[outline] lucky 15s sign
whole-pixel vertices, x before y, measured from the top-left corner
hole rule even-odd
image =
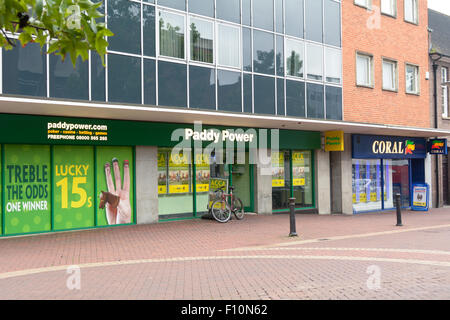
[[[425,139],[419,138],[401,137],[379,136],[357,135],[352,135],[352,152],[353,158],[366,159],[411,159],[426,158],[427,154],[427,143]]]

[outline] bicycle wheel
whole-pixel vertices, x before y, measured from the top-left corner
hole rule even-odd
[[[233,212],[235,216],[238,220],[242,220],[244,217],[244,207],[242,202],[239,198],[235,197],[233,203],[234,201],[234,208]]]
[[[211,213],[215,220],[222,223],[228,222],[231,217],[231,213],[228,205],[225,200],[217,200],[212,204]]]

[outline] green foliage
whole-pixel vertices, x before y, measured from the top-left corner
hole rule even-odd
[[[98,52],[104,65],[104,57],[108,43],[105,38],[115,35],[107,29],[105,23],[96,21],[103,17],[102,13],[98,11],[103,2],[94,3],[89,0],[0,0],[0,46],[9,49],[16,45],[16,40],[11,35],[16,36],[23,47],[30,42],[38,43],[42,48],[48,43],[47,53],[53,53],[61,56],[63,60],[69,55],[74,66],[79,55],[84,60],[88,59],[89,49]]]

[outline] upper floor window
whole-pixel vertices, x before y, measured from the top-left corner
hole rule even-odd
[[[419,94],[419,67],[414,65],[406,64],[406,92],[412,94]]]
[[[397,91],[397,62],[391,60],[383,59],[382,67],[383,85],[382,83],[383,87],[384,90]]]
[[[448,117],[448,101],[449,103],[448,94],[448,88],[446,84],[448,81],[448,68],[444,67],[442,67],[441,70],[441,82],[442,100],[443,116],[446,117]]]
[[[404,0],[404,7],[405,21],[417,24],[418,22],[418,1],[416,0]]]
[[[159,11],[159,23],[160,45],[160,55],[182,59],[185,59],[185,18],[183,15],[175,14],[163,11]]]
[[[395,17],[397,14],[397,0],[381,0],[381,11],[384,15],[385,14]]]
[[[218,63],[223,66],[233,67],[236,68],[240,68],[240,28],[233,26],[220,23],[217,25],[218,35]]]
[[[373,78],[373,57],[370,55],[358,53],[357,56],[356,70],[357,76],[357,85],[371,87],[373,87],[374,83]]]
[[[200,19],[194,18],[190,18],[190,56],[191,60],[196,61],[208,63],[214,63],[214,40],[213,42],[214,27],[213,23],[207,20]]]
[[[367,8],[371,8],[372,2],[372,0],[354,0],[354,3],[357,5],[362,6]]]

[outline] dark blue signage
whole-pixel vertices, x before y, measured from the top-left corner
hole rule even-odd
[[[447,139],[431,139],[429,140],[428,141],[428,151],[430,154],[441,155],[446,155],[448,154],[447,147]]]
[[[352,135],[352,157],[359,159],[422,159],[427,157],[427,143],[426,139],[422,138],[396,137],[386,136]]]

